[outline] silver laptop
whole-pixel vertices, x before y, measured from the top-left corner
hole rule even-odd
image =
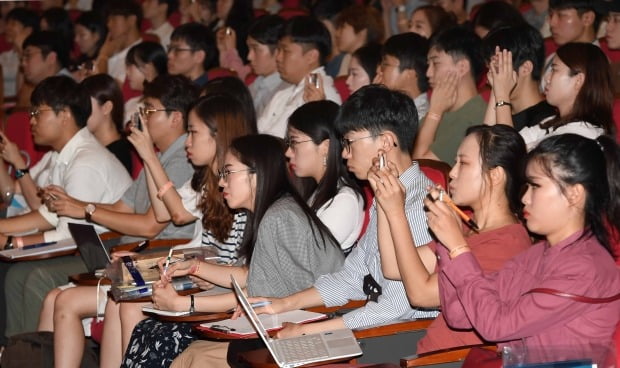
[[[279,367],[287,368],[300,366],[306,364],[357,356],[362,354],[360,347],[350,329],[342,329],[295,337],[291,338],[271,339],[241,288],[231,274],[232,284],[238,300],[245,312],[248,319],[267,347],[272,356]]]

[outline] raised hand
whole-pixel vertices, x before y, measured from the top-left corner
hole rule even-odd
[[[441,187],[430,187],[429,194],[423,203],[427,209],[427,222],[429,227],[441,243],[450,251],[467,244],[462,231],[461,220],[459,216],[445,203],[439,199],[440,195]],[[444,191],[443,196],[448,196]]]

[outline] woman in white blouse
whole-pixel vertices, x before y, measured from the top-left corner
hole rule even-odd
[[[597,46],[587,43],[568,43],[558,49],[552,63],[550,71],[544,76],[546,83],[544,93],[549,104],[556,107],[558,111],[557,115],[541,122],[536,126],[525,128],[520,131],[527,145],[528,151],[532,149],[547,136],[568,133],[572,133],[593,139],[604,134],[612,134],[615,130],[613,115],[613,93],[609,63],[606,56]]]
[[[330,230],[344,251],[348,250],[356,243],[362,229],[364,218],[364,197],[359,187],[348,171],[341,156],[342,147],[335,128],[335,122],[339,108],[337,104],[327,100],[310,102],[300,107],[289,116],[286,143],[288,148],[286,152],[291,171],[299,178],[304,178],[301,182],[303,188],[302,192],[310,207],[316,212],[318,217]]]

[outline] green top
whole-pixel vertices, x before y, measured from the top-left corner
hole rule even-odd
[[[483,98],[478,94],[464,104],[459,110],[444,113],[442,119],[437,129],[434,142],[431,146],[431,151],[441,160],[453,166],[456,160],[456,154],[459,146],[465,135],[466,130],[471,126],[482,124],[487,105]]]

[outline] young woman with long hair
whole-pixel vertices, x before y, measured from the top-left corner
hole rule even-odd
[[[526,153],[524,141],[514,129],[506,126],[475,126],[468,129],[465,137],[458,150],[456,163],[450,172],[450,194],[455,205],[473,208],[472,217],[478,229],[463,225],[459,229],[459,237],[465,238],[484,273],[491,273],[498,270],[510,259],[529,248],[531,244],[528,233],[519,220],[521,210],[520,191],[524,182],[523,173]],[[378,226],[380,234],[384,234],[379,241],[382,269],[387,278],[403,280],[410,303],[415,306],[432,308],[440,306],[439,274],[436,269],[438,261],[434,251],[441,246],[442,239],[415,248],[405,221],[403,207],[404,195],[398,180],[390,170],[381,170],[374,166],[368,178],[375,192],[380,211]],[[420,340],[416,352],[420,353],[483,343],[472,330],[455,330],[447,326],[443,315],[439,315],[427,330],[427,334]]]
[[[340,107],[332,101],[323,100],[306,103],[293,112],[289,118],[288,123],[287,137],[285,141],[287,146],[286,155],[289,160],[289,166],[297,177],[304,178],[305,187],[302,194],[311,208],[316,212],[318,217],[330,230],[344,251],[354,245],[360,234],[364,219],[364,206],[363,193],[348,171],[341,156],[342,152],[342,146],[335,127],[335,120]]]

